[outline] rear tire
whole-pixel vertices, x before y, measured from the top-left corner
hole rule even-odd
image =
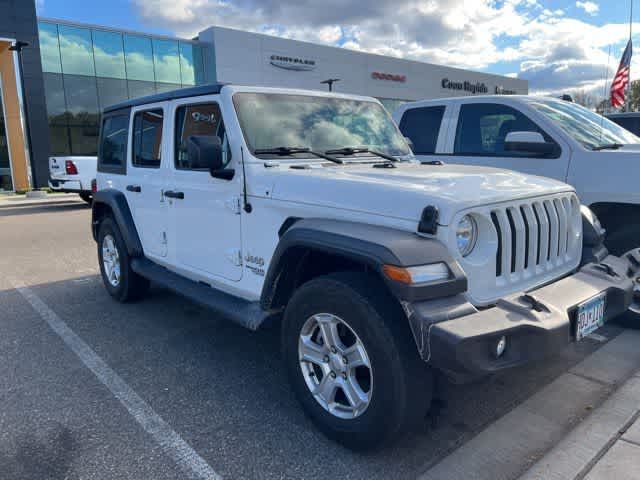
[[[100,223],[98,239],[98,255],[101,274],[105,287],[111,296],[120,302],[126,302],[142,298],[149,288],[149,281],[134,272],[131,268],[131,260],[119,229],[117,225],[111,217],[107,217]]]
[[[358,272],[341,272],[312,279],[297,290],[287,306],[283,322],[282,335],[283,358],[290,382],[305,412],[325,435],[354,450],[370,450],[390,443],[401,434],[423,421],[430,404],[433,386],[432,372],[420,358],[405,316],[397,302],[376,277]],[[370,367],[353,368],[349,366],[367,362],[357,361],[351,362],[351,354],[355,349],[350,343],[350,339],[360,343],[364,351],[358,358],[367,359]],[[333,340],[324,341],[325,322],[337,325]],[[319,353],[315,361],[305,361],[309,341],[313,342],[311,352]],[[356,409],[346,392],[360,392],[357,398],[362,405]],[[320,385],[329,385],[333,378],[338,386],[321,389]],[[315,332],[309,327],[317,319],[321,319]],[[359,389],[344,384],[354,378]]]
[[[92,203],[93,197],[92,199],[92,194],[86,192],[82,192],[78,194],[82,200],[88,204],[91,205]]]

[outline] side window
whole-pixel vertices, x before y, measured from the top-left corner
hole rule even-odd
[[[221,139],[223,155],[223,163],[225,167],[231,161],[231,154],[220,109],[218,103],[203,103],[197,104],[180,106],[176,111],[175,134],[175,145],[174,160],[176,169],[187,170],[192,170],[189,160],[187,149],[189,137],[194,135],[201,136],[216,136]]]
[[[507,134],[516,131],[528,131],[541,133],[547,142],[554,142],[551,138],[526,116],[517,110],[507,106],[498,104],[465,104],[461,106],[457,128],[454,149],[454,154],[461,155],[504,156],[527,156],[527,154],[506,151],[504,145]]]
[[[129,113],[124,114],[106,116],[103,121],[101,136],[101,141],[99,155],[99,163],[98,167],[99,171],[106,171],[114,173],[125,173],[126,165],[126,154],[128,141],[129,119]]]
[[[142,112],[137,112],[134,117],[133,126],[133,137],[132,160],[133,165],[137,167],[150,168],[159,168],[161,160],[162,130],[163,126],[163,109],[155,109]]]
[[[413,144],[413,150],[415,154],[431,154],[435,153],[438,137],[445,109],[445,106],[435,106],[410,109],[405,112],[401,120],[399,127],[404,136],[409,138]]]

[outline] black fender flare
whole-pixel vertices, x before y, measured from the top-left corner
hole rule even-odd
[[[92,232],[95,240],[97,241],[99,225],[100,219],[105,206],[110,210],[115,221],[119,228],[126,245],[128,253],[132,257],[140,257],[144,255],[142,246],[129,205],[125,196],[121,191],[114,189],[104,189],[97,192],[93,195],[92,212]]]
[[[294,267],[297,257],[292,251],[306,249],[339,256],[367,267],[378,274],[388,286],[394,296],[400,300],[409,302],[451,296],[467,291],[467,279],[459,264],[451,255],[445,245],[436,239],[421,236],[416,233],[385,227],[348,221],[314,218],[310,218],[289,222],[288,228],[283,232],[269,265],[261,295],[261,307],[267,311],[273,308],[274,299],[279,288],[279,282],[285,269]],[[403,267],[431,264],[441,262],[448,266],[451,275],[449,279],[434,283],[410,286],[388,279],[382,270],[384,265],[393,265]]]

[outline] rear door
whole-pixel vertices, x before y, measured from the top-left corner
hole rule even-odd
[[[428,161],[438,152],[442,152],[445,147],[446,139],[446,125],[445,120],[447,109],[445,105],[429,105],[427,106],[420,106],[407,109],[403,114],[399,122],[399,128],[405,137],[411,140],[413,153],[421,160]]]
[[[240,198],[241,188],[241,173],[237,167],[233,179],[213,178],[208,170],[191,168],[187,152],[188,139],[192,135],[208,135],[220,137],[226,168],[232,169],[240,160],[232,157],[218,95],[207,97],[200,97],[197,102],[193,100],[176,100],[171,103],[171,115],[174,125],[171,135],[173,145],[170,154],[171,179],[169,185],[170,190],[177,193],[179,198],[169,198],[171,243],[177,267],[197,278],[203,277],[211,280],[222,279],[237,281],[241,279],[242,271]]]
[[[447,152],[451,154],[449,161],[453,163],[488,166],[514,170],[530,174],[549,177],[565,182],[571,154],[569,147],[561,140],[552,137],[525,114],[519,110],[508,105],[496,103],[474,102],[469,103],[461,102],[457,114],[457,120],[453,120],[454,129],[450,129],[447,141]],[[505,151],[505,138],[509,132],[529,131],[541,133],[547,142],[553,142],[558,146],[557,153],[534,157],[529,154]]]
[[[167,164],[163,131],[165,127],[166,102],[138,107],[131,112],[129,140],[129,161],[125,189],[127,198],[146,256],[163,262],[167,260],[168,250],[168,216],[167,203],[163,195],[167,178]]]

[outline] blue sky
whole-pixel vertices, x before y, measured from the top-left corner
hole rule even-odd
[[[628,36],[629,0],[378,0],[374,2],[335,0],[167,0],[110,0],[102,3],[83,0],[38,0],[38,15],[43,16],[162,34],[190,37],[208,25],[215,24],[412,59],[526,78],[533,92],[553,93],[580,90],[602,96],[606,69],[609,63],[609,76],[613,75]],[[640,51],[632,67],[632,78],[640,77]],[[638,33],[636,44],[640,47],[640,23],[633,27]],[[640,21],[640,3],[636,8]]]

